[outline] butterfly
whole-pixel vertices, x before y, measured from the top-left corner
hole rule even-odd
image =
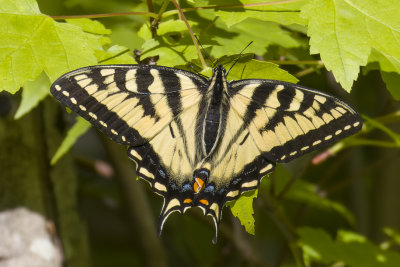
[[[160,235],[167,216],[176,211],[183,213],[189,208],[198,207],[213,218],[216,233],[214,239],[216,243],[219,223],[225,203],[237,199],[244,192],[258,188],[261,178],[273,171],[276,164],[286,162],[357,132],[362,128],[362,121],[358,113],[339,99],[315,90],[283,81],[259,79],[246,79],[228,82],[224,67],[220,65],[213,69],[212,77],[208,79],[194,73],[174,68],[151,65],[103,65],[81,68],[65,74],[55,81],[51,87],[51,92],[57,100],[80,115],[113,140],[127,147],[128,155],[136,163],[137,175],[149,183],[153,191],[165,198],[159,219],[158,230]]]

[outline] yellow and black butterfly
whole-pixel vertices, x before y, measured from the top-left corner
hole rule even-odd
[[[174,211],[184,212],[190,207],[200,207],[206,215],[211,215],[216,227],[215,242],[223,206],[226,202],[236,199],[244,192],[257,188],[262,177],[273,170],[276,163],[286,162],[359,131],[363,124],[358,113],[342,101],[326,94],[294,84],[275,80],[249,79],[227,82],[225,69],[220,65],[214,69],[212,77],[207,79],[188,71],[160,66],[138,65],[103,65],[82,68],[63,75],[52,85],[51,92],[57,100],[89,121],[113,140],[128,147],[128,156],[136,162],[138,176],[149,182],[153,190],[164,198],[158,229],[160,234],[167,217]]]

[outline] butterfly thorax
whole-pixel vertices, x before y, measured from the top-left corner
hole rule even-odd
[[[227,85],[225,73],[225,69],[220,65],[214,69],[213,74],[210,80],[210,85],[208,89],[209,98],[207,106],[207,110],[205,115],[205,119],[203,123],[203,150],[205,155],[209,155],[216,147],[221,136],[221,132],[220,130],[224,115],[224,91],[227,90]]]

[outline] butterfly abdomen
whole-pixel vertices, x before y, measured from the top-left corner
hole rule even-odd
[[[209,155],[213,148],[216,144],[220,135],[221,123],[223,119],[224,112],[223,111],[223,98],[224,90],[226,90],[227,84],[226,85],[225,71],[222,66],[218,66],[214,71],[213,77],[211,79],[210,86],[207,91],[210,92],[210,97],[204,123],[203,122],[204,127],[203,142],[205,146],[205,154]]]

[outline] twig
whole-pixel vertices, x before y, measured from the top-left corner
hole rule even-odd
[[[265,2],[255,3],[245,4],[241,4],[221,5],[205,6],[201,7],[185,8],[181,9],[183,13],[184,12],[188,12],[200,10],[213,9],[231,9],[240,8],[264,6],[274,5],[286,3],[297,2],[302,0],[281,0],[283,1]],[[166,11],[165,16],[170,16],[176,14],[176,10],[171,10],[167,12]],[[296,10],[294,11],[288,11],[291,12],[300,12],[300,10]],[[270,11],[266,11],[269,12],[277,12],[276,10],[272,10]]]
[[[113,17],[131,15],[143,15],[152,17],[156,18],[157,16],[157,14],[148,12],[119,12],[117,13],[111,13],[93,14],[79,15],[59,16],[49,16],[52,18],[56,20],[74,19],[85,18],[98,18]]]
[[[313,72],[317,69],[319,69],[323,67],[324,67],[324,63],[323,65],[321,61],[321,64],[318,64],[318,65],[314,67],[310,67],[305,69],[298,72],[293,76],[297,77],[301,77],[309,74]]]
[[[156,31],[158,27],[159,22],[160,22],[163,15],[170,1],[169,0],[165,0],[158,13],[157,17],[151,23],[150,27],[152,34],[153,39],[156,35]]]
[[[265,2],[246,4],[220,5],[208,6],[200,7],[186,8],[178,10],[171,10],[167,12],[160,12],[162,14],[164,13],[164,17],[170,16],[175,14],[206,9],[223,9],[240,8],[262,6],[275,5],[285,3],[296,2],[302,0],[281,0],[283,1]],[[141,15],[153,17],[156,20],[160,18],[160,13],[156,14],[151,12],[119,12],[115,13],[111,13],[91,14],[81,15],[59,16],[49,16],[52,18],[58,20],[70,19],[85,18],[100,18],[121,16],[132,15]],[[168,3],[169,1],[166,0],[163,5]],[[272,10],[269,12],[278,12],[273,10]],[[298,11],[290,11],[293,12],[300,12]],[[163,7],[159,10],[162,11]]]
[[[271,60],[267,59],[266,62],[274,63],[280,65],[302,65],[300,64],[309,65],[323,65],[322,61],[320,60],[303,60],[305,61],[299,60]]]
[[[204,59],[197,41],[191,28],[185,16],[182,11],[182,10],[176,0],[171,0],[179,12],[180,15],[182,20],[184,21],[188,29],[190,35],[195,46],[200,60],[202,64],[203,69],[207,68],[207,66]]]

